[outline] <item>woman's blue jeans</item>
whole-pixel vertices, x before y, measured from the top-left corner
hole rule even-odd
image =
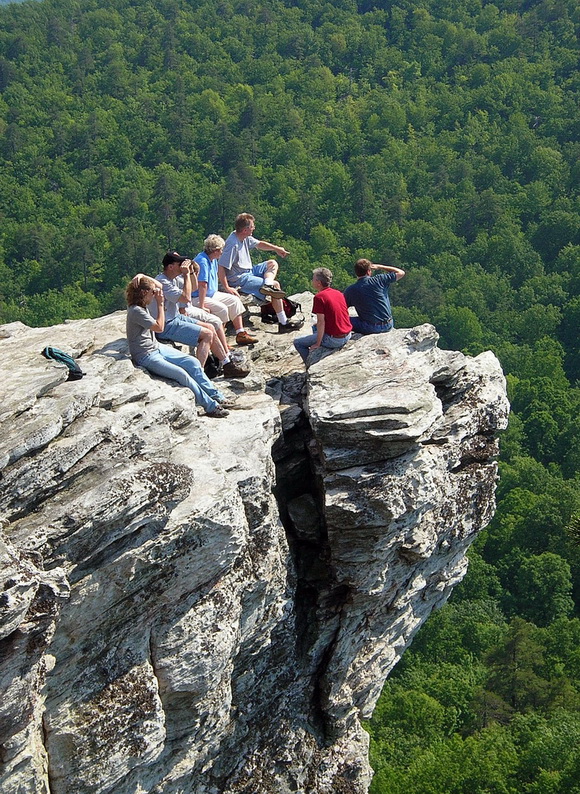
[[[138,361],[138,365],[156,375],[176,381],[181,385],[188,388],[194,393],[196,402],[208,412],[215,410],[218,404],[216,399],[224,399],[223,395],[219,392],[205,374],[198,360],[190,355],[182,353],[171,346],[160,344],[158,350],[151,352]]]

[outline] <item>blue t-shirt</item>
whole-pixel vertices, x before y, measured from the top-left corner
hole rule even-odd
[[[343,291],[348,306],[354,306],[360,319],[371,324],[387,324],[392,317],[391,307],[388,292],[389,284],[396,281],[396,272],[383,272],[375,275],[362,277]]]
[[[207,282],[207,297],[211,298],[218,289],[218,264],[216,259],[212,261],[206,253],[202,250],[193,260],[201,267],[197,277],[198,281],[202,281]],[[192,291],[192,297],[199,297],[199,290]]]

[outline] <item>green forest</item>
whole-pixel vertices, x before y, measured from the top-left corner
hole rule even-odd
[[[470,551],[470,571],[445,608],[430,618],[388,681],[371,723],[372,794],[580,794],[580,342],[580,7],[575,0],[251,0],[32,0],[0,7],[0,323],[19,321],[36,327],[121,309],[125,283],[137,270],[154,274],[167,247],[195,255],[207,233],[229,234],[238,211],[256,215],[257,236],[285,246],[292,253],[281,265],[280,280],[289,293],[307,290],[313,266],[330,266],[340,288],[353,281],[352,264],[360,257],[403,267],[408,275],[391,290],[396,325],[403,328],[427,321],[436,324],[443,346],[474,355],[489,348],[499,357],[507,377],[513,415],[502,439],[497,513]]]

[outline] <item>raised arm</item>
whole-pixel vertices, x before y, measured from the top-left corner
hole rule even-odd
[[[180,270],[181,274],[183,277],[183,286],[182,293],[177,302],[183,302],[190,303],[192,290],[197,287],[197,277],[192,271],[191,267],[192,263],[191,260],[184,260],[181,265]]]
[[[157,318],[155,322],[151,327],[151,330],[156,333],[162,333],[164,329],[165,325],[164,302],[164,297],[162,288],[160,286],[155,288],[154,295],[154,299],[157,305]]]
[[[189,264],[190,286],[190,290],[188,300],[189,303],[191,300],[191,293],[199,288],[198,276],[200,269],[199,264],[193,260],[186,260]]]
[[[157,288],[162,289],[162,283],[157,280],[151,277],[141,273],[138,273],[131,281],[132,285],[136,288],[138,288],[140,284],[141,278],[146,278],[153,282]]]
[[[388,266],[380,264],[373,263],[372,262],[370,266],[372,270],[381,270],[387,272],[394,272],[396,275],[396,280],[399,280],[405,276],[405,271],[399,268],[392,266]]]

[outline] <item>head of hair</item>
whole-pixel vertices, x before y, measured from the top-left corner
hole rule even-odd
[[[362,258],[355,263],[354,268],[354,272],[357,277],[361,277],[367,275],[370,268],[371,264],[370,260]]]
[[[217,250],[223,249],[225,245],[225,240],[219,235],[215,234],[211,234],[207,237],[206,237],[203,244],[204,252],[208,254],[213,252]]]
[[[333,272],[329,269],[324,267],[320,267],[313,270],[313,278],[319,282],[325,287],[329,287],[331,285],[333,277]]]
[[[249,213],[241,213],[236,217],[235,222],[235,231],[239,232],[246,228],[255,220],[254,216]]]
[[[126,288],[126,300],[128,305],[131,306],[135,305],[145,308],[145,296],[149,290],[155,287],[155,281],[151,278],[147,276],[141,276],[136,286],[131,280]]]

